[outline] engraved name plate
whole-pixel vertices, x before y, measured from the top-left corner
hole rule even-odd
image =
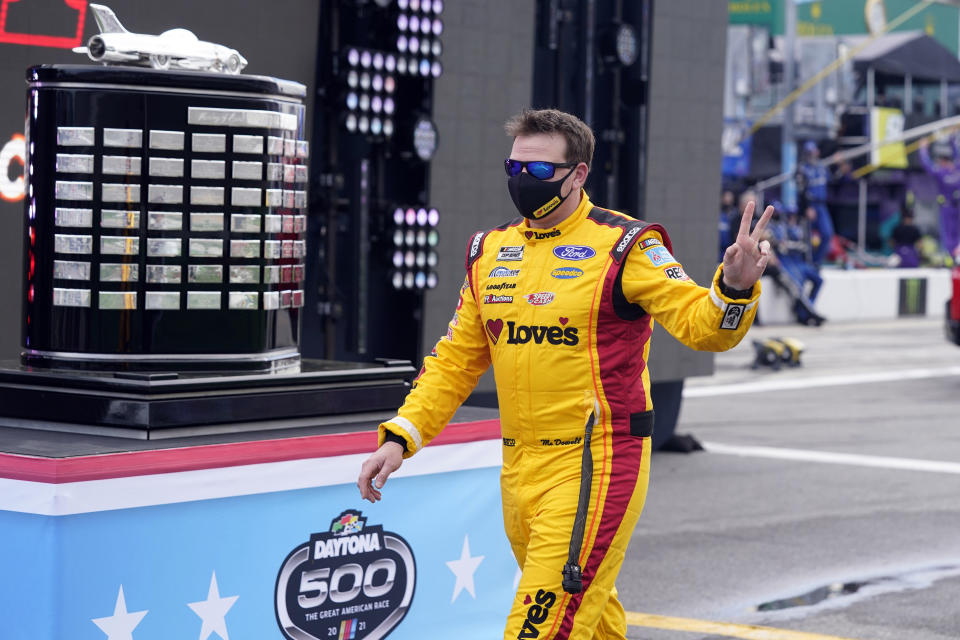
[[[222,231],[224,227],[224,213],[190,213],[190,219],[191,231]]]
[[[66,227],[80,227],[87,228],[92,227],[93,214],[92,209],[68,208],[55,208],[55,225]]]
[[[247,188],[233,187],[231,193],[231,203],[235,206],[248,206],[257,207],[261,206],[261,189],[257,188]]]
[[[150,130],[150,140],[149,145],[150,149],[161,150],[184,150],[185,133],[180,131]]]
[[[182,204],[183,200],[183,186],[179,185],[150,184],[148,194],[148,202],[152,204]]]
[[[101,254],[110,255],[137,255],[139,252],[139,238],[130,236],[101,236],[100,241],[100,250]]]
[[[146,267],[146,282],[156,284],[179,284],[182,280],[182,267],[178,265],[148,265]]]
[[[93,182],[56,181],[55,186],[55,197],[59,200],[72,200],[93,201]]]
[[[187,291],[187,309],[211,309],[220,310],[222,294],[218,291]]]
[[[101,211],[100,227],[105,228],[127,228],[125,229],[139,228],[140,215],[138,211],[116,210],[111,210],[105,209]]]
[[[260,267],[255,265],[231,265],[229,268],[229,275],[230,283],[253,284],[259,283],[260,279]]]
[[[279,163],[268,163],[267,168],[267,180],[271,181],[280,182],[283,180],[284,165]]]
[[[152,157],[149,161],[149,175],[155,177],[183,177],[184,173],[184,159],[178,158]],[[153,185],[150,186],[152,191]]]
[[[283,206],[282,191],[281,189],[267,189],[265,201],[267,207],[279,207]]]
[[[179,310],[180,306],[180,292],[169,292],[147,291],[145,295],[145,309],[152,310]]]
[[[103,143],[105,147],[140,148],[142,145],[142,129],[125,129],[105,128],[103,134]]]
[[[260,258],[260,240],[230,240],[230,253],[231,257],[244,258]]]
[[[239,292],[231,291],[229,294],[229,308],[237,310],[254,310],[258,309],[258,304],[259,294],[256,292]]]
[[[292,114],[288,114],[272,111],[241,109],[200,107],[188,107],[188,125],[215,126],[241,128],[256,128],[279,129],[297,131],[297,117]]]
[[[137,296],[136,292],[100,292],[98,295],[98,305],[100,309],[128,310],[137,308]]]
[[[271,292],[265,292],[263,295],[263,302],[265,310],[274,310],[279,309],[280,301],[279,292],[273,291]]]
[[[53,288],[53,306],[83,307],[91,307],[91,289],[86,289]]]
[[[93,173],[94,169],[94,155],[66,154],[62,154],[58,153],[56,157],[56,171],[60,173]]]
[[[192,149],[196,152],[223,153],[226,151],[226,134],[212,134],[194,133],[192,136]]]
[[[191,283],[221,283],[223,280],[223,265],[189,265],[188,270],[188,281]]]
[[[191,204],[197,205],[220,206],[224,204],[224,187],[211,187],[191,186],[190,194],[191,200]]]
[[[91,270],[91,263],[82,261],[74,261],[54,260],[54,279],[77,280],[90,280]]]
[[[283,139],[280,137],[272,136],[268,136],[267,141],[267,154],[279,156],[283,154]]]
[[[189,253],[190,257],[222,257],[223,253],[223,240],[215,239],[191,238],[189,245]]]
[[[151,212],[148,213],[148,229],[153,230],[182,230],[182,213],[178,212]]]
[[[263,154],[263,136],[237,135],[233,135],[233,149],[234,153],[253,154]]]
[[[140,202],[140,185],[114,184],[107,183],[102,185],[102,193],[101,198],[103,202],[118,202],[134,204]]]
[[[92,254],[93,246],[93,238],[89,235],[77,235],[55,234],[55,252],[67,254]]]
[[[108,282],[137,282],[139,279],[139,266],[135,264],[100,263],[99,277],[101,281]]]
[[[150,257],[176,257],[182,255],[182,243],[180,239],[176,238],[147,238],[147,255]]]
[[[264,231],[268,233],[280,233],[282,228],[282,215],[264,215]]]
[[[95,143],[95,131],[93,127],[57,127],[57,144],[60,146],[93,146]]]
[[[232,177],[236,180],[261,180],[263,173],[263,163],[259,162],[233,161],[232,166]]]
[[[264,258],[269,259],[281,259],[282,241],[268,240],[264,242]]]
[[[137,176],[141,175],[141,160],[139,157],[127,156],[104,156],[102,162],[102,173],[106,175],[116,175]]]
[[[242,214],[233,214],[231,217],[231,232],[246,233],[259,233],[261,229],[261,224],[262,216],[258,215]]]
[[[191,177],[197,179],[221,179],[225,178],[225,162],[221,160],[200,160],[194,159],[191,163]]]

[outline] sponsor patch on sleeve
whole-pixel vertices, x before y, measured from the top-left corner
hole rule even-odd
[[[656,238],[648,238],[638,242],[639,248],[642,250],[651,247],[651,246],[662,245],[662,241]]]
[[[690,277],[688,276],[680,265],[676,265],[665,268],[663,271],[666,276],[671,279],[680,280],[690,280]]]
[[[653,266],[658,267],[677,262],[677,261],[665,246],[660,245],[651,247],[642,252],[649,259]]]
[[[728,303],[719,329],[736,330],[739,326],[746,309],[746,305],[742,304]]]

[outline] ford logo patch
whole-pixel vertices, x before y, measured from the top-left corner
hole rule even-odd
[[[563,245],[553,248],[553,254],[558,258],[568,260],[583,260],[591,258],[596,255],[596,251],[590,247],[578,245]]]

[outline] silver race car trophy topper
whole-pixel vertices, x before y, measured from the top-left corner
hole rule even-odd
[[[125,29],[111,9],[106,6],[89,3],[101,33],[91,37],[86,47],[73,48],[73,52],[87,54],[91,60],[105,64],[124,64],[150,66],[157,69],[177,68],[239,74],[247,64],[247,60],[235,50],[218,44],[202,41],[191,31],[180,28],[172,29],[157,35],[131,33]]]

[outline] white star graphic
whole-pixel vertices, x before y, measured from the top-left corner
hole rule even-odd
[[[225,619],[227,613],[239,596],[234,596],[222,598],[220,596],[215,574],[215,570],[212,575],[206,600],[187,604],[202,620],[202,626],[198,640],[206,640],[212,633],[216,633],[224,640],[229,640]]]
[[[108,617],[91,619],[107,636],[109,640],[132,640],[132,633],[149,610],[129,613],[127,611],[123,589],[121,583],[119,590],[113,615]]]
[[[479,565],[483,560],[485,556],[481,556],[471,557],[468,536],[465,536],[460,559],[446,562],[446,564],[456,577],[451,603],[455,601],[461,592],[466,589],[473,598],[476,599],[474,584],[474,573]]]

